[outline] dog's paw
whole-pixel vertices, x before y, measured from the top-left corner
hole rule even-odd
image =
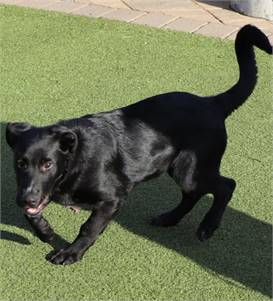
[[[215,231],[218,227],[218,225],[208,224],[203,224],[201,223],[197,231],[197,236],[200,241],[204,241],[212,237]]]
[[[169,227],[177,225],[177,224],[179,221],[180,220],[176,218],[169,213],[164,213],[150,220],[150,224],[154,226]]]
[[[82,256],[77,252],[73,251],[68,248],[66,249],[62,249],[57,251],[53,251],[49,253],[46,257],[46,259],[50,262],[54,264],[65,265],[72,264],[80,260]]]

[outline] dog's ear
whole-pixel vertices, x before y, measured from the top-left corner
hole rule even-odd
[[[60,149],[63,153],[67,153],[68,152],[72,153],[76,150],[78,143],[78,138],[75,132],[69,129],[62,126],[57,126],[50,129],[51,134],[52,134],[56,137],[59,142]]]
[[[72,153],[74,152],[76,148],[78,143],[78,139],[76,134],[72,131],[67,131],[62,133],[61,132],[60,139],[60,149],[64,152],[68,152]]]
[[[6,140],[8,144],[11,148],[13,147],[16,141],[20,135],[21,134],[31,128],[31,125],[27,123],[21,123],[18,122],[14,123],[8,123],[6,127]]]

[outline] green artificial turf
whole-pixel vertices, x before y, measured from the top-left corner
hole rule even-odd
[[[196,239],[195,232],[211,201],[208,195],[196,207],[177,227],[166,229],[155,228],[146,223],[150,217],[174,207],[181,197],[178,188],[166,175],[141,185],[132,193],[116,219],[86,254],[82,262],[69,266],[54,266],[43,259],[52,247],[39,241],[31,232],[15,202],[16,187],[12,165],[12,155],[5,142],[5,124],[9,121],[26,121],[38,125],[44,125],[62,119],[115,108],[129,104],[145,97],[164,92],[176,90],[208,95],[223,91],[232,85],[237,79],[238,69],[234,53],[233,42],[164,30],[160,30],[116,22],[1,6],[1,123],[2,127],[1,158],[1,228],[0,261],[1,265],[0,282],[0,300],[190,300],[271,300],[271,283],[272,155],[272,93],[270,79],[272,75],[272,59],[260,51],[256,51],[259,70],[259,80],[255,91],[248,101],[227,120],[229,143],[222,165],[222,173],[237,180],[237,187],[232,201],[226,211],[222,225],[213,238],[203,244]],[[77,234],[79,227],[89,214],[83,211],[77,214],[52,203],[44,212],[47,218],[64,239],[72,241]]]

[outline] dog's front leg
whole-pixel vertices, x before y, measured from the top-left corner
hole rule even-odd
[[[29,215],[24,215],[32,227],[34,231],[41,241],[49,243],[52,242],[52,241],[54,237],[54,232],[52,228],[50,226],[47,220],[40,214],[40,215],[33,216]]]
[[[88,248],[93,245],[99,235],[107,226],[119,208],[120,202],[104,202],[101,206],[93,210],[92,214],[86,222],[82,225],[79,233],[77,237],[71,245],[65,249],[62,249],[49,254],[47,258],[51,263],[56,264],[71,264],[75,262],[80,260]]]

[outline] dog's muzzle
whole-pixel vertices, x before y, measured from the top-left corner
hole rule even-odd
[[[36,215],[40,214],[47,205],[49,202],[49,198],[50,197],[46,196],[42,198],[38,205],[39,206],[33,207],[29,205],[24,206],[24,208],[23,209],[25,214],[33,216]]]

